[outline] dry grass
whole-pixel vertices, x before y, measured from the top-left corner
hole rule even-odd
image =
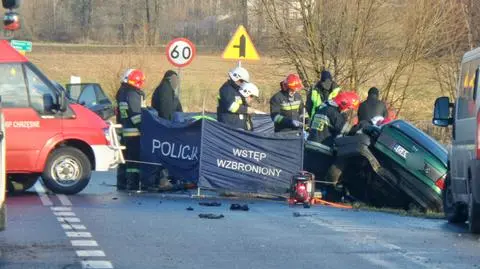
[[[43,46],[28,55],[31,61],[41,68],[49,77],[62,83],[67,83],[71,74],[81,76],[83,82],[99,82],[110,96],[114,96],[119,84],[119,77],[124,70],[130,67],[135,67],[143,69],[147,76],[146,91],[149,101],[151,94],[160,81],[165,71],[175,68],[167,62],[164,52],[142,52],[138,51],[122,52],[118,50],[108,51],[90,48],[84,51],[80,48],[68,49],[55,46],[47,47]],[[236,65],[236,62],[223,60],[219,51],[215,56],[205,54],[198,56],[191,65],[181,71],[182,80],[181,91],[182,103],[186,111],[201,111],[204,98],[206,110],[215,112],[218,89],[226,79],[228,70]],[[262,57],[261,61],[251,62],[244,62],[243,66],[249,70],[252,80],[261,89],[261,96],[258,103],[254,104],[255,107],[268,112],[269,108],[268,102],[271,95],[278,90],[279,81],[289,72],[295,72],[293,67],[278,64],[278,60],[268,57]],[[412,87],[401,116],[410,120],[427,120],[431,118],[434,99],[440,94],[426,78],[428,74],[424,71],[415,76],[417,83]],[[380,75],[371,80],[365,87],[359,89],[360,94],[364,98],[369,87],[374,86],[381,88],[384,77]],[[385,66],[386,70],[391,67]]]

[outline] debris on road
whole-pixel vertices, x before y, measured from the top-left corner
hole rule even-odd
[[[304,213],[294,212],[293,215],[295,217],[308,217],[313,216],[316,214],[308,213]]]
[[[217,202],[199,202],[199,205],[204,206],[214,207],[218,207],[221,206],[221,203]]]
[[[201,218],[208,219],[219,219],[224,218],[224,215],[222,214],[215,214],[210,213],[206,214],[201,214],[197,215]]]
[[[243,205],[237,204],[231,204],[230,209],[230,210],[237,211],[249,211],[249,208],[247,204]]]

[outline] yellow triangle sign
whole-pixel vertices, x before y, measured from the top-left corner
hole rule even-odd
[[[237,29],[235,33],[227,46],[224,51],[222,57],[223,59],[246,60],[259,60],[260,58],[258,53],[248,33],[243,25],[240,25]]]

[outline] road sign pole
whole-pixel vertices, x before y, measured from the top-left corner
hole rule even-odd
[[[181,82],[181,70],[182,70],[180,66],[178,69],[178,73],[177,88],[177,92],[179,101],[179,103],[181,99],[180,98],[181,94],[180,96]]]

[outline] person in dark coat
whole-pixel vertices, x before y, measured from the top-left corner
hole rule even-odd
[[[364,121],[367,122],[371,121],[374,117],[379,116],[383,117],[385,120],[388,116],[388,111],[386,106],[384,102],[379,99],[379,91],[376,87],[369,88],[367,100],[361,103],[358,110],[358,121],[360,122]]]
[[[178,97],[177,91],[179,83],[178,78],[178,74],[172,70],[168,70],[165,74],[162,80],[154,92],[151,101],[151,106],[158,112],[158,116],[164,119],[168,120],[172,120],[174,112],[183,112],[182,106],[180,101]]]
[[[328,71],[322,71],[320,79],[312,89],[308,92],[306,104],[306,108],[307,112],[312,119],[315,113],[322,104],[332,99],[337,96],[341,89],[335,81],[333,81],[331,73]]]

